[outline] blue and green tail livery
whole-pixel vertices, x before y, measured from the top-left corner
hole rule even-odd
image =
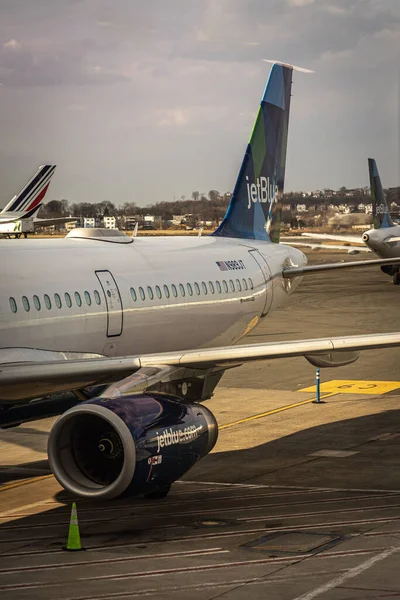
[[[368,158],[368,162],[370,182],[374,228],[377,229],[382,228],[393,227],[394,224],[390,216],[390,212],[381,182],[375,159]]]
[[[279,241],[281,212],[281,201],[284,183],[289,114],[293,66],[275,63],[272,67],[241,167],[228,210],[222,222],[213,235],[225,237]]]

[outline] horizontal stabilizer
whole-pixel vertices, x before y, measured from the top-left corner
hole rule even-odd
[[[265,62],[266,62],[274,64],[278,64],[296,71],[304,73],[311,74],[316,73],[314,72],[316,71],[305,68],[297,66],[287,63],[270,59],[261,59]]]

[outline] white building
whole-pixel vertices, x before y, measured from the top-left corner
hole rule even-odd
[[[82,222],[83,222],[82,226],[85,228],[94,228],[96,225],[95,218],[93,217],[83,217]]]
[[[112,229],[116,229],[116,218],[113,216],[104,216],[102,220],[103,220],[103,222],[102,226],[105,228]]]

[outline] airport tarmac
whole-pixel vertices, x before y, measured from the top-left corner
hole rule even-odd
[[[282,600],[400,598],[400,374],[398,370],[400,349],[364,352],[356,363],[341,368],[321,370],[323,404],[314,404],[315,369],[302,358],[251,363],[226,373],[208,405],[218,419],[221,429],[215,450],[192,469],[162,502],[127,498],[100,504],[77,500],[81,537],[85,552],[64,552],[72,500],[49,474],[46,458],[47,433],[53,419],[30,423],[0,433],[0,594],[4,599],[85,600],[147,597],[155,600],[197,598],[201,600],[240,600],[244,598]],[[324,274],[305,279],[288,304],[270,316],[246,341],[256,342],[399,330],[399,289],[378,269]],[[318,252],[310,254],[310,262],[355,259],[347,254]]]

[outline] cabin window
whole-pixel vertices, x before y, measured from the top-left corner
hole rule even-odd
[[[228,290],[228,286],[226,280],[223,280],[222,284],[223,282],[223,286],[224,290],[227,294]]]
[[[173,285],[172,283],[171,287],[173,296],[176,298],[178,295],[177,289],[174,283]]]
[[[28,298],[25,296],[23,296],[22,299],[23,306],[26,312],[29,312],[30,310],[30,306]]]
[[[197,295],[200,295],[200,288],[198,283],[196,281],[194,284],[195,291]]]
[[[44,301],[46,308],[50,310],[51,308],[51,302],[50,298],[46,293],[44,296]]]
[[[248,289],[247,283],[245,278],[242,279],[243,289],[247,291]]]
[[[208,292],[207,287],[205,282],[202,282],[202,288],[205,295],[207,295]]]
[[[136,302],[137,300],[137,295],[135,289],[131,287],[130,289],[130,293],[133,301]]]
[[[153,291],[151,287],[152,286],[147,286],[147,291],[150,299],[153,300],[154,296]]]
[[[238,290],[241,291],[241,284],[239,279],[236,279],[236,285]]]
[[[139,293],[142,301],[146,300],[145,299],[145,293],[142,287],[139,287]]]
[[[162,295],[160,287],[157,284],[155,287],[156,294],[159,299],[163,298],[162,297]]]
[[[193,296],[193,289],[191,284],[189,283],[187,283],[187,289],[190,296]]]
[[[221,294],[222,290],[221,285],[219,281],[216,281],[216,288],[219,294],[220,292]]]
[[[69,293],[65,293],[64,295],[66,303],[69,308],[72,306],[72,302],[71,297]],[[38,311],[40,308],[40,302],[39,304],[39,308]]]
[[[183,285],[183,284],[180,283],[179,285],[179,289],[182,296],[184,297],[185,295],[185,289]]]
[[[212,281],[209,281],[209,288],[211,293],[214,294],[215,291],[214,286]]]
[[[168,297],[169,299],[170,295],[169,289],[167,285],[164,285],[163,287],[165,296],[166,296],[167,299]]]
[[[92,305],[91,304],[91,298],[89,292],[85,291],[84,294],[85,299],[88,306]]]
[[[75,291],[74,295],[77,306],[81,307],[82,305],[82,300],[80,295],[79,292]]]
[[[94,296],[96,304],[100,305],[101,304],[101,300],[99,292],[96,290],[94,290]],[[132,288],[131,289],[132,291]],[[136,297],[136,294],[135,295]]]
[[[253,282],[251,278],[249,278],[249,286],[252,291],[254,287]]]
[[[232,293],[233,292],[235,291],[235,288],[233,280],[230,279],[229,282]]]
[[[61,309],[62,305],[61,299],[59,294],[57,293],[55,293],[54,296],[54,300],[57,307],[57,308]]]
[[[36,295],[34,295],[33,298],[33,302],[35,307],[37,311],[41,310],[41,305],[39,297]]]
[[[17,305],[15,299],[12,297],[9,298],[10,307],[13,313],[16,313],[17,311]]]

